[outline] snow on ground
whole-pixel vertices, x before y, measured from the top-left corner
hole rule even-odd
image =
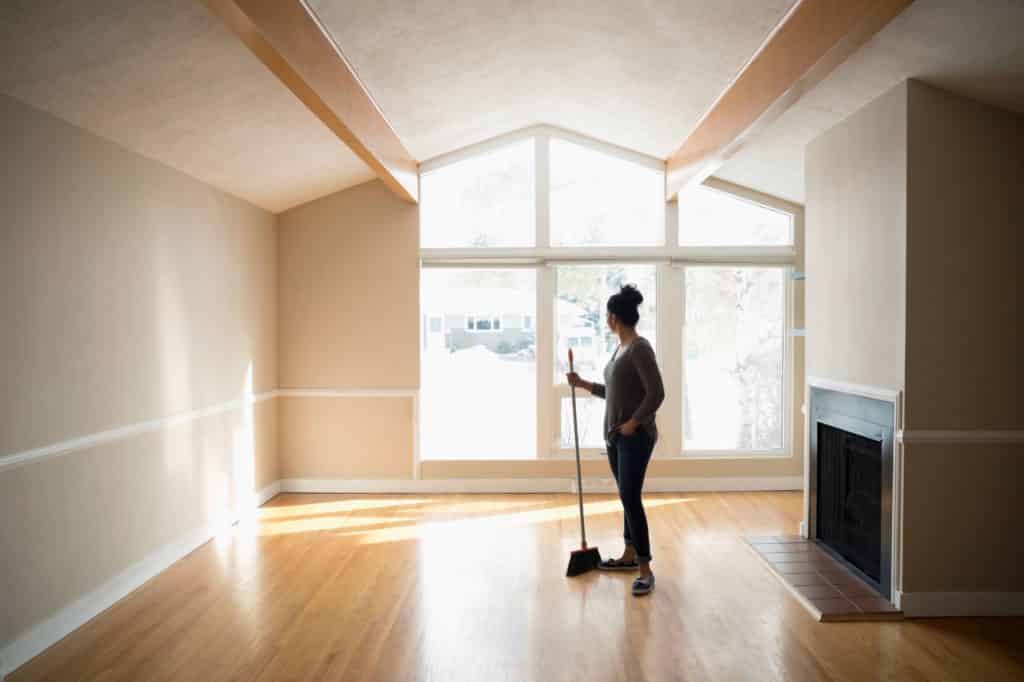
[[[480,346],[451,353],[443,348],[426,352],[423,356],[421,400],[421,452],[424,459],[534,459],[536,455],[536,360],[507,359]]]

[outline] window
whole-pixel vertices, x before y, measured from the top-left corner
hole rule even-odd
[[[561,406],[560,429],[560,448],[573,448],[571,397],[565,386],[565,375],[568,370],[568,349],[573,349],[575,370],[586,379],[603,382],[603,370],[618,345],[618,339],[606,326],[606,307],[608,298],[627,283],[636,285],[645,298],[641,308],[638,332],[656,346],[656,266],[651,264],[583,264],[558,266],[556,270],[555,363],[555,383],[563,386],[559,391]],[[604,445],[603,422],[603,401],[578,391],[577,404],[581,447],[600,448]]]
[[[784,364],[785,305],[784,270],[780,268],[695,267],[686,267],[684,287],[685,297],[683,416],[684,448],[691,450],[739,450],[758,451],[777,450],[783,447],[784,419]]]
[[[793,220],[791,215],[707,186],[701,186],[679,197],[679,232],[681,246],[788,246],[793,244]]]
[[[421,243],[424,248],[511,247],[533,246],[535,242],[535,219],[534,140],[528,139],[477,157],[451,164],[423,174],[420,180],[420,209]]]
[[[556,309],[554,337],[556,354],[555,377],[557,382],[564,383],[565,374],[568,370],[568,349],[573,348],[576,370],[582,375],[598,378],[618,344],[618,339],[606,326],[606,309],[608,298],[626,284],[635,284],[644,296],[638,331],[656,346],[656,266],[652,264],[576,264],[556,266]]]
[[[466,331],[488,332],[486,331],[500,331],[501,327],[501,321],[498,316],[486,315],[467,316]]]
[[[550,199],[551,241],[553,246],[658,246],[664,244],[664,176],[661,170],[559,139],[552,139],[550,148],[551,162],[551,184]]]
[[[425,315],[467,322],[448,326],[444,335],[427,339],[422,354],[421,383],[421,449],[423,458],[440,459],[532,458],[536,456],[536,339],[532,332],[520,329],[502,329],[498,317],[503,314],[535,315],[536,272],[528,269],[428,269],[421,272],[421,306]],[[482,309],[483,304],[502,311],[498,314],[481,315],[469,312]]]
[[[789,311],[799,209],[780,203],[766,206],[730,192],[727,184],[715,181],[680,196],[678,232],[666,231],[663,162],[551,128],[537,127],[484,143],[476,155],[468,149],[421,164],[421,321],[420,459],[512,460],[573,457],[572,394],[565,381],[568,351],[572,348],[576,368],[585,379],[603,381],[603,370],[619,343],[606,327],[606,302],[625,283],[635,284],[644,296],[638,331],[656,347],[667,398],[658,415],[661,436],[654,456],[742,457],[788,455],[793,401],[790,349]],[[583,457],[604,456],[604,401],[578,392],[577,413]]]
[[[599,450],[604,448],[604,406],[602,400],[588,396],[585,391],[577,390],[577,423],[581,448]],[[559,448],[567,450],[574,447],[571,396],[566,395],[560,399],[560,433]]]

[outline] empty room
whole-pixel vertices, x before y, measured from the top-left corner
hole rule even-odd
[[[449,0],[6,0],[0,8],[0,676],[3,682],[293,680],[588,682],[628,680],[1024,680],[1024,400],[1024,212],[1024,4],[1019,0]]]

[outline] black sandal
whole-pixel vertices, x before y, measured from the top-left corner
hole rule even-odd
[[[614,571],[629,571],[638,570],[639,566],[638,562],[635,559],[627,561],[620,559],[611,558],[601,562],[599,565],[599,570]]]

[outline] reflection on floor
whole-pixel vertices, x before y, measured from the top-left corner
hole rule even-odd
[[[8,680],[369,680],[406,681],[711,680],[1024,679],[1024,620],[976,619],[818,624],[745,545],[742,536],[782,536],[797,527],[803,502],[799,493],[650,494],[647,499],[658,583],[654,594],[641,600],[630,596],[631,574],[592,572],[571,580],[563,577],[569,553],[578,544],[575,498],[569,495],[280,495],[260,511],[258,521],[208,543],[18,671]],[[616,498],[588,496],[589,535],[605,556],[621,550],[621,515]]]

